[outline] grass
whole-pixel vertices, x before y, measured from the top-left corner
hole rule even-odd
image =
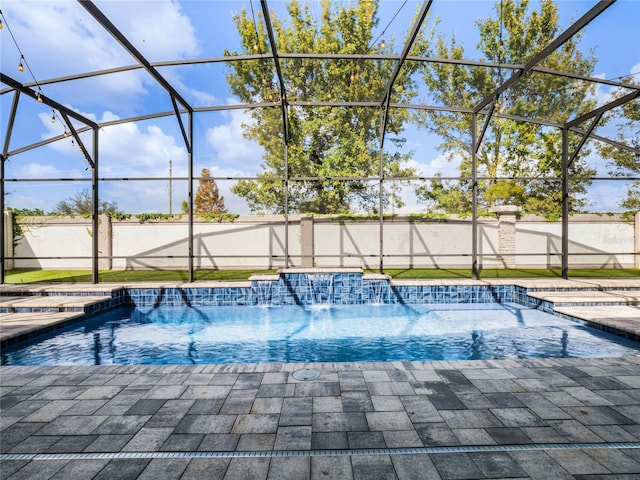
[[[91,272],[87,270],[11,270],[5,273],[5,283],[13,284],[28,283],[92,283],[92,277]],[[188,282],[188,271],[160,270],[126,270],[124,271],[105,271],[99,272],[99,282],[118,283],[164,281]],[[396,279],[472,279],[471,269],[389,269],[384,272]],[[480,273],[480,278],[561,278],[561,269],[483,269]],[[252,274],[274,274],[277,270],[199,270],[194,272],[194,279],[198,281],[208,280],[227,281],[236,281],[247,280]],[[569,278],[629,278],[640,277],[640,269],[569,269]],[[377,270],[371,270],[367,272],[377,272]]]
[[[5,274],[5,282],[14,284],[23,283],[92,283],[92,271],[84,270],[11,270]],[[128,270],[124,271],[99,271],[99,282],[119,283],[165,281],[187,282],[189,278],[188,271],[156,270],[139,270],[135,271]],[[275,270],[203,270],[194,272],[194,279],[198,281],[205,280],[231,281],[247,280],[252,274],[264,274],[275,273]]]
[[[472,278],[472,274],[471,269],[389,269],[384,272],[393,278],[404,279],[455,279]],[[557,268],[550,269],[482,269],[479,273],[481,278],[493,279],[498,278],[561,278],[561,269]],[[640,269],[570,269],[567,274],[571,278],[627,278],[640,277]]]

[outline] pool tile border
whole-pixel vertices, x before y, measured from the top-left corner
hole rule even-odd
[[[239,306],[271,305],[275,306],[329,304],[409,304],[474,303],[496,303],[512,302],[566,319],[575,321],[640,343],[639,335],[555,311],[556,303],[528,295],[534,292],[583,292],[607,290],[626,291],[640,291],[640,286],[617,285],[612,282],[605,286],[588,282],[574,282],[575,286],[544,284],[538,281],[518,280],[479,281],[475,280],[447,281],[392,280],[384,274],[364,274],[356,269],[346,269],[340,272],[331,272],[323,270],[306,271],[301,269],[290,269],[279,274],[253,277],[247,282],[233,282],[182,284],[85,285],[81,286],[67,285],[62,288],[53,286],[19,290],[18,286],[0,290],[0,295],[65,296],[87,296],[104,295],[105,301],[67,309],[84,313],[77,322],[119,307],[156,308],[162,306],[176,307]],[[2,346],[18,343],[43,333],[36,331],[2,340]],[[602,305],[627,305],[622,302],[579,302],[579,306]],[[48,311],[44,307],[20,308],[21,313],[34,313]]]

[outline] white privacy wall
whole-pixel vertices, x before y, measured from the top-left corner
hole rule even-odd
[[[194,221],[194,266],[198,269],[270,269],[284,266],[286,236],[283,216],[242,216],[232,222],[216,222]],[[291,216],[288,223],[288,246],[291,266],[344,267],[378,268],[381,227],[376,220],[346,220],[327,217]],[[189,228],[186,218],[140,223],[135,217],[121,222],[100,216],[98,240],[101,269],[188,269],[188,240]],[[470,268],[472,253],[472,220],[459,218],[426,220],[396,217],[384,224],[384,268]],[[511,230],[503,228],[496,218],[478,219],[478,251],[480,267],[491,268],[508,265],[517,268],[541,268],[558,267],[561,263],[561,224],[534,217],[519,218]],[[77,217],[26,217],[20,224],[23,235],[13,240],[14,268],[70,269],[90,269],[92,245],[91,220]],[[640,226],[616,216],[578,215],[572,217],[569,229],[570,267],[608,268],[633,267],[640,263]],[[5,255],[11,257],[10,249],[5,248]],[[111,264],[107,261],[110,254],[113,258]],[[635,223],[640,223],[640,213]]]
[[[19,258],[14,262],[15,268],[30,269],[90,269],[92,264],[91,255],[92,247],[91,224],[90,220],[63,217],[42,221],[37,217],[27,217],[21,226],[23,237],[14,242],[14,256]],[[69,258],[71,257],[87,257],[85,258]],[[43,217],[47,219],[52,217]]]

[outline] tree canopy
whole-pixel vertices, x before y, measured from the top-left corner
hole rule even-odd
[[[57,213],[65,215],[79,215],[90,216],[93,214],[92,203],[92,196],[89,189],[83,189],[69,198],[59,202],[54,213]],[[122,213],[118,208],[116,203],[103,200],[98,203],[98,213],[100,214],[113,215]]]
[[[541,0],[539,10],[530,9],[529,0],[503,0],[496,4],[493,16],[477,22],[481,39],[477,47],[483,55],[483,60],[496,63],[497,67],[492,68],[440,63],[427,63],[422,77],[436,101],[445,105],[472,109],[496,92],[497,88],[514,72],[501,66],[505,64],[525,64],[559,35],[558,6],[551,0]],[[561,135],[559,129],[494,117],[490,122],[478,155],[478,175],[489,179],[479,182],[480,205],[486,207],[501,203],[517,204],[525,212],[558,217],[561,209]],[[593,108],[592,86],[566,77],[536,72],[524,75],[494,101],[495,113],[529,118],[533,116],[562,123]],[[460,160],[460,175],[467,179],[460,182],[446,182],[439,178],[419,188],[419,195],[432,209],[452,213],[466,213],[471,211],[471,146],[472,116],[468,114],[453,114],[448,112],[426,111],[418,114],[420,125],[441,137],[440,149],[452,160]],[[575,36],[544,60],[541,65],[552,70],[588,75],[592,73],[595,63],[594,55],[579,50],[579,36]],[[434,40],[435,56],[462,60],[466,52],[453,35],[450,39],[439,36]],[[579,157],[572,166],[573,176],[588,177],[595,172]],[[574,211],[582,205],[581,195],[585,190],[585,182],[571,184]],[[478,126],[484,121],[484,115],[479,115]]]
[[[379,176],[380,170],[379,144],[380,128],[380,109],[368,107],[306,107],[304,102],[355,101],[383,97],[386,84],[394,68],[394,62],[382,60],[323,59],[320,66],[317,59],[288,59],[281,61],[288,99],[298,104],[288,109],[289,135],[286,153],[278,86],[272,59],[233,62],[226,78],[232,90],[243,102],[274,102],[274,107],[252,110],[253,123],[245,126],[245,136],[258,142],[264,149],[262,172],[258,173],[259,181],[240,180],[233,188],[234,193],[246,199],[252,211],[284,212],[285,184],[282,178],[289,178],[289,211],[327,213],[345,213],[357,208],[372,212],[377,212],[379,201],[378,183],[360,180],[355,177]],[[287,5],[291,23],[284,23],[273,14],[271,19],[280,52],[294,53],[349,54],[390,53],[393,48],[393,39],[375,45],[371,30],[378,24],[376,0],[362,0],[344,5],[336,6],[327,1],[322,2],[321,12],[315,17],[308,5],[292,0]],[[225,52],[226,55],[265,53],[270,45],[263,24],[244,10],[234,18],[244,49],[240,52]],[[403,177],[415,174],[414,170],[404,165],[410,154],[385,153],[382,158],[384,174]],[[400,135],[409,116],[406,111],[396,109],[388,115],[387,138],[392,144],[401,145],[406,140]],[[401,102],[417,95],[411,75],[418,66],[403,69],[396,82]],[[426,52],[424,40],[420,36],[415,43],[415,52]],[[391,193],[385,193],[384,203],[400,201]]]
[[[195,197],[195,205],[194,212],[197,214],[219,214],[227,212],[224,202],[224,197],[220,196],[218,187],[214,179],[210,178],[211,174],[209,169],[205,168],[201,170],[201,176]]]

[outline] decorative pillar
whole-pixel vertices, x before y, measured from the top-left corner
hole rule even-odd
[[[314,216],[301,216],[300,221],[301,243],[301,267],[306,268],[314,267]]]
[[[636,240],[636,268],[640,268],[640,212],[636,213],[636,232],[635,236]]]
[[[14,240],[13,235],[13,224],[14,220],[11,212],[7,210],[3,212],[4,223],[3,228],[4,226],[3,233],[2,231],[4,241],[3,243],[4,253],[3,260],[4,270],[11,270],[14,268],[13,253],[13,244]]]
[[[102,214],[103,215],[99,215],[98,238],[98,247],[99,259],[98,266],[99,270],[112,270],[112,220],[110,216]]]
[[[519,212],[519,207],[510,205],[492,206],[491,211],[499,215],[498,222],[498,260],[504,268],[516,268],[516,226],[517,216]]]

